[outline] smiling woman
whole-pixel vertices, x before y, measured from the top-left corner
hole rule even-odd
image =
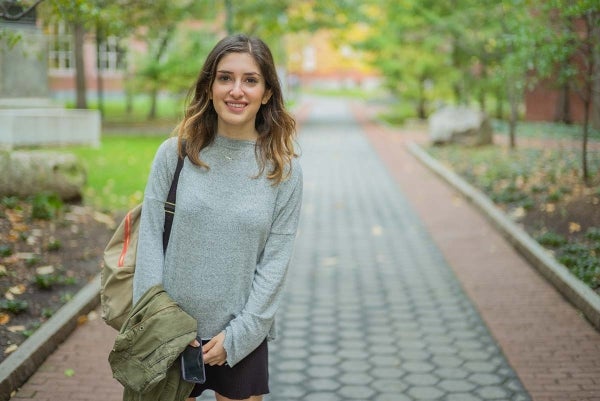
[[[182,309],[198,321],[198,338],[189,345],[202,348],[206,377],[205,383],[195,385],[190,397],[197,397],[206,389],[214,390],[217,401],[232,399],[258,401],[269,392],[268,375],[268,340],[274,337],[274,321],[292,252],[302,200],[302,172],[294,150],[295,122],[285,108],[281,89],[270,50],[261,39],[236,35],[222,39],[209,54],[193,87],[184,118],[177,130],[178,137],[169,139],[160,145],[153,162],[144,195],[133,289],[134,304],[154,285],[160,284]],[[178,157],[186,159],[178,181],[176,207],[168,248],[163,252],[162,241],[165,201]]]
[[[256,116],[260,107],[268,102],[271,96],[271,91],[266,89],[265,81],[260,73],[260,68],[252,56],[247,53],[230,53],[221,60],[217,67],[217,76],[212,86],[210,98],[213,102],[214,107],[218,117],[218,125],[217,130],[218,134],[234,139],[256,140],[258,136],[255,126]]]

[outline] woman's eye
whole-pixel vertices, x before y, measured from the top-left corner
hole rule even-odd
[[[226,81],[230,80],[230,77],[226,75],[222,75],[217,78],[221,81]]]

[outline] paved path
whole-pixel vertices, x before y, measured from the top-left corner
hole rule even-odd
[[[513,251],[470,206],[426,170],[404,150],[405,141],[419,136],[392,132],[363,121],[361,126],[354,118],[350,104],[339,100],[312,99],[315,103],[301,133],[302,161],[305,177],[305,200],[296,251],[280,316],[280,341],[271,344],[271,394],[266,401],[321,401],[486,400],[585,401],[600,400],[600,335]],[[80,326],[15,395],[14,399],[51,400],[119,401],[121,392],[119,384],[112,379],[106,358],[116,334],[98,318]],[[365,117],[363,108],[355,108],[354,116]],[[208,394],[198,400],[213,399]]]

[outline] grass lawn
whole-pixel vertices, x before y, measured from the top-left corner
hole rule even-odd
[[[84,191],[84,203],[103,211],[123,211],[128,209],[141,201],[151,163],[158,147],[168,136],[146,136],[142,134],[129,134],[127,135],[104,135],[100,148],[78,147],[69,148],[69,152],[76,154],[85,164],[88,176],[88,181]]]

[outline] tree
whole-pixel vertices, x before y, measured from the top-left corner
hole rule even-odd
[[[539,9],[538,17],[546,22],[546,29],[540,43],[540,61],[536,66],[536,70],[540,77],[547,78],[552,77],[561,85],[566,85],[579,96],[583,104],[582,145],[582,177],[585,182],[589,183],[588,149],[589,131],[594,98],[597,98],[598,84],[600,80],[600,4],[593,0],[583,0],[576,2],[565,0],[553,0],[542,3]]]

